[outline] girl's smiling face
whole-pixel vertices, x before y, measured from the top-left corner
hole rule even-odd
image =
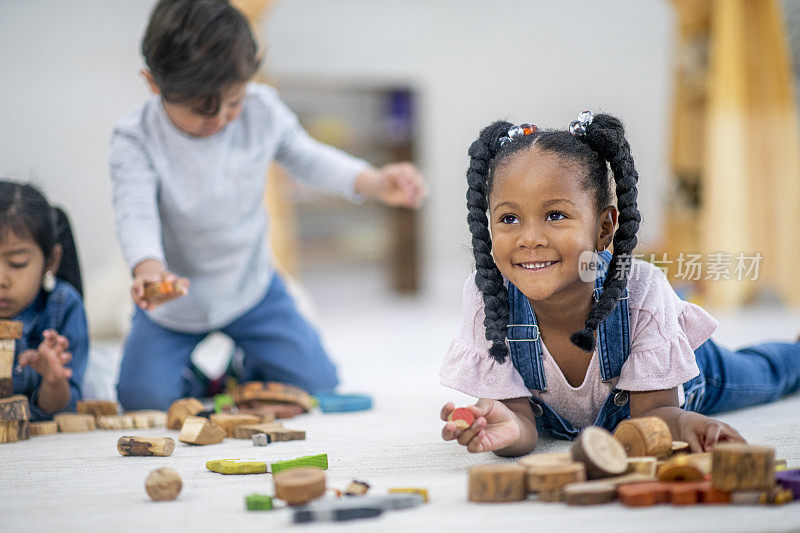
[[[614,205],[598,211],[594,191],[583,186],[585,171],[578,165],[552,153],[539,149],[535,146],[512,155],[495,170],[492,188],[489,194],[489,217],[494,261],[502,274],[532,301],[543,301],[553,298],[566,301],[574,301],[593,289],[593,284],[582,281],[579,275],[579,260],[581,253],[606,247],[610,243],[617,216]]]

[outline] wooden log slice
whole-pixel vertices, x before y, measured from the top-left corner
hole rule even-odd
[[[234,431],[237,426],[258,424],[262,422],[261,417],[255,415],[232,413],[217,413],[209,416],[210,422],[222,428],[226,431],[228,437],[234,437]]]
[[[204,410],[203,404],[195,398],[183,398],[173,402],[167,412],[166,428],[171,429],[181,429],[187,417],[195,415]]]
[[[570,451],[573,460],[584,463],[586,468],[587,479],[594,479],[623,474],[627,468],[627,457],[623,446],[605,429],[595,426],[591,426],[584,429],[573,444]]]
[[[97,418],[101,416],[108,416],[117,415],[118,411],[118,407],[117,403],[112,401],[90,400],[77,401],[76,408],[76,413],[89,414]]]
[[[53,434],[58,432],[58,426],[56,422],[52,421],[40,421],[36,422],[31,422],[29,426],[29,434],[32,436],[37,436],[42,435]]]
[[[168,437],[148,437],[124,436],[119,438],[117,444],[117,448],[120,454],[124,456],[170,456],[175,448],[175,443],[173,439]]]
[[[570,505],[590,505],[608,503],[616,500],[617,487],[613,484],[589,482],[587,483],[574,483],[566,486],[563,490],[563,498],[565,502]]]
[[[15,395],[0,399],[0,422],[4,421],[19,420],[30,420],[30,410],[28,398],[22,395]]]
[[[657,475],[660,481],[670,482],[671,481],[701,481],[703,477],[703,473],[695,466],[691,462],[687,455],[678,455],[668,461],[658,469]]]
[[[325,492],[325,475],[322,470],[314,468],[298,468],[287,470],[274,475],[274,487],[276,497],[284,500],[290,505],[296,505],[303,504],[323,496]]]
[[[618,425],[613,436],[622,444],[627,456],[653,456],[659,458],[667,457],[671,454],[672,444],[672,436],[668,426],[663,420],[657,417],[645,417],[625,420]]]
[[[170,468],[164,467],[152,471],[146,479],[145,485],[146,491],[152,500],[157,501],[167,501],[176,499],[180,493],[182,488],[182,481],[178,472]]]
[[[718,490],[727,491],[739,491],[766,490],[772,488],[775,483],[775,473],[774,468],[775,452],[774,448],[737,443],[719,443],[712,449],[712,486]]]
[[[93,431],[95,428],[95,417],[87,414],[64,413],[53,416],[53,420],[58,424],[59,431],[64,432],[80,432]]]
[[[0,443],[9,443],[23,440],[27,440],[30,436],[29,427],[31,423],[27,420],[8,420],[0,422]]]
[[[475,466],[469,469],[468,493],[468,500],[478,502],[496,502],[519,501],[525,499],[527,494],[525,475],[526,471],[525,467],[515,464],[492,464]]]
[[[569,483],[581,482],[586,480],[586,472],[584,463],[578,462],[571,462],[562,464],[542,465],[526,469],[526,486],[529,493],[548,491],[559,490]]]

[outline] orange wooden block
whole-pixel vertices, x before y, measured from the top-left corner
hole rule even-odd
[[[160,282],[155,282],[147,283],[144,288],[144,295],[145,299],[154,304],[160,304],[183,295],[183,287],[179,281],[162,281]]]
[[[447,419],[454,422],[457,428],[463,430],[467,429],[475,422],[475,418],[471,411],[467,408],[456,408],[450,415]]]
[[[667,483],[659,482],[652,482],[619,486],[617,490],[617,496],[622,503],[628,506],[638,507],[643,506],[650,506],[668,502],[670,498],[670,491]]]

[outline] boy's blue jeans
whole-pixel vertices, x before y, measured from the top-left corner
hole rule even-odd
[[[724,348],[709,340],[695,350],[695,356],[705,384],[698,389],[699,398],[687,398],[687,409],[705,414],[711,414],[775,401],[787,394],[800,390],[800,343],[764,343],[751,346],[735,351]]]
[[[323,349],[318,333],[299,313],[281,278],[276,273],[264,298],[252,309],[219,330],[230,337],[244,352],[244,381],[278,381],[298,386],[311,393],[332,390],[338,383],[336,367]],[[206,392],[200,389],[189,368],[191,354],[198,343],[209,333],[182,333],[165,328],[155,323],[141,310],[137,309],[133,317],[131,330],[125,345],[117,389],[119,402],[126,410],[147,409],[165,410],[177,399],[189,396],[203,396]]]

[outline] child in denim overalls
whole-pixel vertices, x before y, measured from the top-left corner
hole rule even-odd
[[[679,299],[660,270],[643,261],[631,260],[641,219],[636,202],[638,177],[621,122],[612,116],[583,112],[567,131],[540,131],[534,126],[496,122],[485,128],[469,149],[468,194],[469,223],[477,269],[464,286],[465,317],[459,337],[451,344],[441,370],[442,384],[480,398],[471,409],[476,421],[463,431],[448,421],[442,431],[444,440],[456,440],[471,452],[494,451],[497,455],[516,456],[533,451],[541,431],[561,439],[574,439],[583,427],[596,424],[611,431],[627,417],[658,416],[667,423],[675,439],[688,442],[694,452],[708,450],[718,441],[745,441],[732,427],[705,415],[775,400],[800,388],[800,343],[763,344],[732,352],[708,339],[718,324],[705,310]],[[441,417],[446,421],[454,407],[450,402],[442,408]],[[616,187],[616,207],[607,168],[611,169]],[[613,254],[605,251],[613,241]]]
[[[15,343],[15,368],[12,379],[14,393],[29,396],[32,420],[49,419],[56,411],[75,410],[76,402],[81,399],[81,385],[88,358],[88,332],[82,298],[82,286],[76,250],[68,218],[62,210],[50,206],[42,194],[32,186],[0,181],[0,318],[23,322],[22,337]]]

